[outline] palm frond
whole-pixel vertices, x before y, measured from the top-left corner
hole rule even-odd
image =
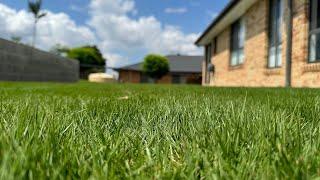
[[[35,17],[38,17],[38,15],[41,9],[42,4],[42,0],[38,0],[34,1],[32,0],[28,0],[28,3],[29,11],[34,14]]]
[[[48,14],[44,12],[45,13],[42,13],[36,17],[38,18],[36,19],[40,19],[46,16]]]

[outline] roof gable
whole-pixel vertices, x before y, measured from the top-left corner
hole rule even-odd
[[[225,29],[240,18],[254,3],[258,1],[259,0],[231,0],[229,3],[213,21],[206,29],[202,34],[197,40],[195,44],[199,46],[204,46],[210,43],[214,37],[215,37]]]

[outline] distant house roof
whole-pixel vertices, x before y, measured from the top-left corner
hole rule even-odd
[[[203,56],[193,56],[173,55],[168,55],[170,56],[166,56],[169,62],[170,72],[183,73],[201,73],[202,69],[202,66]],[[114,70],[118,71],[122,70],[141,71],[142,71],[142,67],[143,63],[144,62],[139,63],[122,67],[118,68],[114,68]]]

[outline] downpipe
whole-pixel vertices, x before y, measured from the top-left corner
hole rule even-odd
[[[291,87],[292,85],[292,36],[293,18],[293,14],[292,10],[293,6],[292,4],[292,0],[287,0],[287,9],[288,13],[287,26],[287,40],[286,57],[286,87]]]

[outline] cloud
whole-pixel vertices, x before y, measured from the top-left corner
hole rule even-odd
[[[153,16],[142,16],[137,18],[133,18],[129,15],[138,11],[136,10],[134,0],[92,0],[90,4],[90,14],[91,18],[88,22],[88,25],[94,29],[97,34],[97,37],[101,40],[99,48],[100,46],[107,57],[108,54],[118,55],[118,63],[115,65],[120,65],[124,64],[121,59],[124,58],[123,62],[136,61],[136,59],[129,59],[132,57],[143,56],[148,53],[175,54],[181,54],[194,55],[202,53],[201,49],[195,46],[194,42],[197,38],[199,34],[194,33],[188,34],[181,31],[179,27],[172,26],[164,24]]]
[[[117,67],[139,61],[148,53],[171,54],[180,54],[193,55],[202,54],[202,50],[194,45],[194,42],[200,34],[194,33],[185,33],[178,27],[162,23],[155,16],[136,16],[139,10],[135,8],[135,0],[91,0],[88,7],[89,13],[89,17],[86,23],[82,25],[77,24],[67,13],[55,13],[46,9],[47,16],[39,21],[38,26],[37,47],[47,51],[56,44],[72,47],[90,44],[96,44],[101,50],[103,54],[108,60],[108,66]],[[22,37],[24,43],[31,43],[33,28],[33,16],[25,10],[16,10],[0,3],[0,35],[4,38],[9,39],[14,36]]]
[[[165,9],[165,13],[172,14],[183,14],[187,12],[189,10],[187,8],[181,7],[179,8],[167,8]]]
[[[119,53],[120,54],[114,53],[104,52],[103,56],[107,59],[108,67],[112,68],[114,67],[118,67],[124,65],[129,65],[131,62],[129,58],[125,56],[123,56]]]
[[[135,8],[135,2],[132,0],[91,0],[90,5],[91,11],[93,15],[105,14],[122,15],[127,13],[136,11]]]
[[[95,35],[90,28],[84,26],[80,26],[75,23],[67,14],[63,13],[54,13],[50,11],[45,11],[47,12],[47,16],[40,20],[37,26],[38,31],[37,38],[36,46],[41,49],[46,50],[50,49],[53,45],[59,44],[67,46],[79,46],[85,44],[95,43],[96,39]],[[18,11],[0,3],[0,33],[3,38],[9,39],[13,36],[17,36],[22,37],[24,43],[30,44],[31,42],[33,31],[33,16],[25,10]]]

